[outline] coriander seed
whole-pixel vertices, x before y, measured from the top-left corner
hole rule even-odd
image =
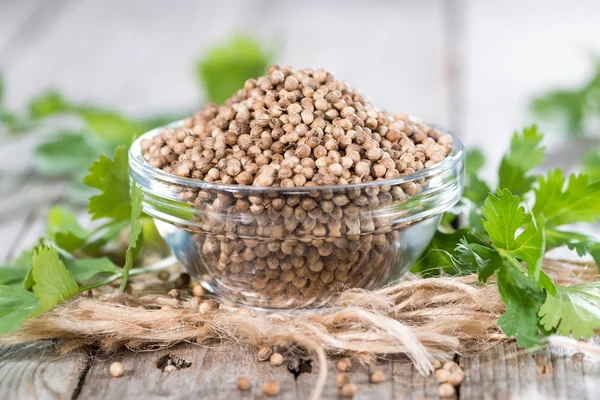
[[[119,362],[112,362],[109,368],[110,375],[114,377],[119,377],[123,376],[125,371],[124,368],[123,364]]]
[[[283,364],[284,359],[282,354],[278,353],[273,353],[270,357],[270,361],[271,365],[275,366],[279,366]]]
[[[269,381],[265,382],[262,388],[262,391],[264,395],[270,397],[274,397],[278,395],[280,391],[280,386],[278,382],[274,381]]]
[[[245,377],[241,377],[237,379],[236,384],[237,389],[241,391],[249,391],[251,388],[251,383],[249,379]]]
[[[337,367],[339,371],[343,372],[347,372],[351,371],[352,367],[352,364],[350,359],[346,357],[344,357],[337,362]]]
[[[369,381],[376,384],[385,381],[385,376],[383,372],[379,370],[376,370],[372,372],[369,377]]]
[[[449,398],[455,395],[456,392],[454,387],[448,383],[443,383],[439,386],[438,391],[438,393],[440,397],[445,398]]]
[[[350,382],[348,374],[341,372],[337,372],[335,378],[335,384],[338,389],[341,389],[341,387]]]
[[[266,361],[270,358],[273,353],[272,349],[270,347],[264,346],[260,347],[257,353],[258,360],[262,362]]]
[[[340,392],[339,391],[341,397],[346,398],[354,398],[356,395],[356,388],[354,384],[350,383],[346,383],[341,387]]]
[[[172,372],[177,371],[177,367],[174,365],[167,365],[163,370],[163,371],[168,373]]]

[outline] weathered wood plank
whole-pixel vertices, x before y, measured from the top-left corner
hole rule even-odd
[[[58,355],[51,341],[41,341],[33,343],[21,345],[0,346],[0,397],[7,400],[18,399],[70,399],[76,391],[81,377],[89,366],[90,359],[82,352],[76,352],[66,355]]]
[[[87,376],[81,392],[81,399],[127,398],[162,399],[208,398],[212,399],[251,398],[263,398],[261,390],[264,381],[271,379],[281,383],[280,399],[297,399],[293,377],[284,366],[274,367],[267,363],[258,363],[254,352],[242,345],[215,345],[210,347],[194,345],[182,345],[166,350],[136,353],[126,352],[119,353],[107,359],[96,359]],[[170,373],[161,371],[156,365],[157,360],[169,353],[192,363],[190,367],[178,370]],[[112,378],[107,370],[113,361],[122,361],[126,371],[122,378]],[[237,377],[248,377],[252,383],[251,392],[243,395],[236,387]]]
[[[434,376],[423,376],[419,374],[411,362],[407,360],[395,359],[392,365],[393,381],[393,394],[395,399],[407,399],[438,398],[438,384]]]

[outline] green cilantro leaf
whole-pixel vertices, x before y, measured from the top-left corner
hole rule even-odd
[[[21,285],[28,274],[31,267],[32,251],[30,250],[26,250],[21,253],[21,255],[11,263],[4,265],[0,265],[0,285],[6,285],[10,286],[15,285]]]
[[[600,219],[600,181],[591,183],[588,176],[584,174],[576,175],[571,175],[567,185],[565,186],[566,180],[561,171],[557,169],[549,172],[546,178],[542,177],[539,180],[539,188],[535,190],[536,196],[536,200],[533,211],[536,216],[543,215],[546,221],[549,226],[557,226],[579,222],[593,222]]]
[[[105,141],[113,145],[128,145],[131,141],[132,137],[137,137],[145,132],[145,127],[141,124],[113,111],[94,108],[79,108],[79,113],[92,131]]]
[[[590,180],[595,181],[600,180],[600,152],[593,151],[588,153],[584,156],[583,163],[583,170],[590,178]]]
[[[84,183],[89,186],[100,190],[102,193],[91,197],[88,207],[89,212],[92,216],[92,219],[109,218],[116,220],[126,220],[130,218],[131,212],[131,201],[129,185],[129,170],[128,165],[127,150],[125,146],[119,146],[116,149],[112,160],[106,156],[102,156],[89,167],[90,174],[84,178]]]
[[[79,293],[79,287],[59,257],[56,249],[44,246],[38,246],[33,253],[32,262],[32,276],[34,281],[33,290],[34,294],[39,300],[39,311],[44,312],[49,310],[59,303],[76,295]]]
[[[594,259],[597,265],[600,267],[600,242],[587,235],[579,233],[566,231],[550,228],[546,228],[547,247],[550,249],[566,245],[571,250],[575,250],[580,257],[590,254]]]
[[[421,258],[415,263],[411,270],[412,273],[419,273],[426,277],[439,275],[440,270],[444,270],[448,275],[466,275],[477,271],[477,266],[469,264],[457,262],[455,251],[457,244],[462,240],[478,243],[480,242],[467,228],[450,233],[445,233],[437,231]]]
[[[81,282],[89,279],[100,273],[113,274],[120,272],[120,270],[111,260],[106,257],[100,257],[102,258],[78,259],[64,259],[64,264],[74,280]]]
[[[83,246],[90,234],[88,231],[81,227],[74,214],[55,205],[48,213],[47,232],[47,238],[55,243],[61,248],[68,252],[72,252],[77,249]]]
[[[57,90],[50,90],[43,93],[31,101],[28,105],[30,117],[34,119],[38,119],[70,111],[71,107]]]
[[[121,291],[125,290],[130,269],[132,268],[135,257],[135,253],[138,243],[138,239],[142,231],[142,222],[140,219],[143,209],[142,205],[143,197],[143,192],[140,186],[133,182],[131,188],[131,223],[130,240],[129,245],[126,251],[126,263],[123,269],[123,276],[121,286]]]
[[[498,319],[498,324],[508,337],[516,336],[518,346],[525,348],[530,348],[540,343],[540,334],[537,327],[538,321],[538,311],[541,305],[545,300],[544,292],[535,287],[530,280],[519,270],[505,264],[496,271],[496,279],[500,295],[506,306],[506,312]]]
[[[265,73],[272,57],[270,53],[264,51],[258,42],[249,37],[238,36],[219,44],[208,50],[205,56],[197,63],[197,75],[206,93],[208,102],[221,104],[240,89],[248,78],[256,78]]]
[[[77,176],[89,166],[98,155],[98,150],[89,144],[87,140],[83,135],[69,132],[62,132],[36,147],[33,160],[33,164],[37,173],[48,176]]]
[[[485,164],[485,158],[483,152],[479,149],[475,148],[468,151],[466,155],[466,174],[477,174]]]
[[[19,287],[0,285],[0,335],[15,331],[19,328],[24,320],[32,316],[38,307],[38,300],[34,294]]]
[[[540,145],[544,134],[538,133],[538,128],[534,125],[523,129],[522,135],[515,132],[512,138],[510,146],[510,152],[503,157],[499,170],[499,188],[509,190],[515,195],[520,196],[531,190],[536,178],[528,174],[532,169],[540,165],[544,160],[544,148]]]
[[[482,223],[499,254],[508,259],[513,265],[515,259],[523,260],[527,264],[529,275],[535,283],[540,283],[541,265],[545,251],[545,241],[544,230],[537,227],[536,222],[530,215],[526,215],[524,208],[520,206],[520,198],[514,195],[507,189],[498,189],[497,195],[491,194],[487,198],[482,212],[484,219]],[[523,231],[517,235],[518,230]],[[550,286],[548,290],[554,290]]]
[[[486,282],[497,270],[503,266],[504,261],[497,251],[486,246],[476,243],[470,243],[463,238],[455,250],[459,265],[466,266],[470,266],[470,268],[478,272],[478,279],[482,282]]]
[[[595,330],[600,328],[600,282],[594,282],[569,287],[557,286],[557,291],[556,296],[548,295],[546,300],[539,310],[541,321],[545,329],[557,328],[557,333],[561,335],[567,336],[572,333],[573,338],[578,340],[581,338],[589,338],[593,336]]]

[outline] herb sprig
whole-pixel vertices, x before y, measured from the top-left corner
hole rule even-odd
[[[600,182],[591,180],[587,174],[564,176],[560,170],[553,170],[542,176],[533,171],[544,161],[544,149],[541,144],[543,136],[534,125],[513,136],[509,150],[503,158],[499,170],[499,184],[495,192],[489,192],[489,186],[476,176],[483,160],[478,153],[469,153],[467,170],[467,187],[464,198],[444,219],[423,257],[413,268],[413,272],[434,276],[442,271],[454,275],[477,273],[480,281],[486,282],[493,277],[507,310],[497,322],[507,336],[515,336],[520,347],[531,348],[543,342],[543,336],[555,333],[588,339],[600,325],[600,282],[571,286],[559,286],[543,271],[542,264],[545,253],[554,248],[565,245],[582,256],[590,253],[600,266],[600,242],[590,236],[568,230],[569,225],[577,223],[591,223],[600,219]],[[467,222],[464,227],[454,228],[459,217]]]

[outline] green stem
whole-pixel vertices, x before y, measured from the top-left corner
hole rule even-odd
[[[134,276],[143,274],[153,272],[159,271],[172,265],[176,263],[176,259],[172,256],[170,256],[156,263],[149,266],[131,269],[129,272],[128,276]],[[101,281],[90,284],[79,288],[80,293],[109,284],[122,278],[124,274],[120,272],[109,277]]]

